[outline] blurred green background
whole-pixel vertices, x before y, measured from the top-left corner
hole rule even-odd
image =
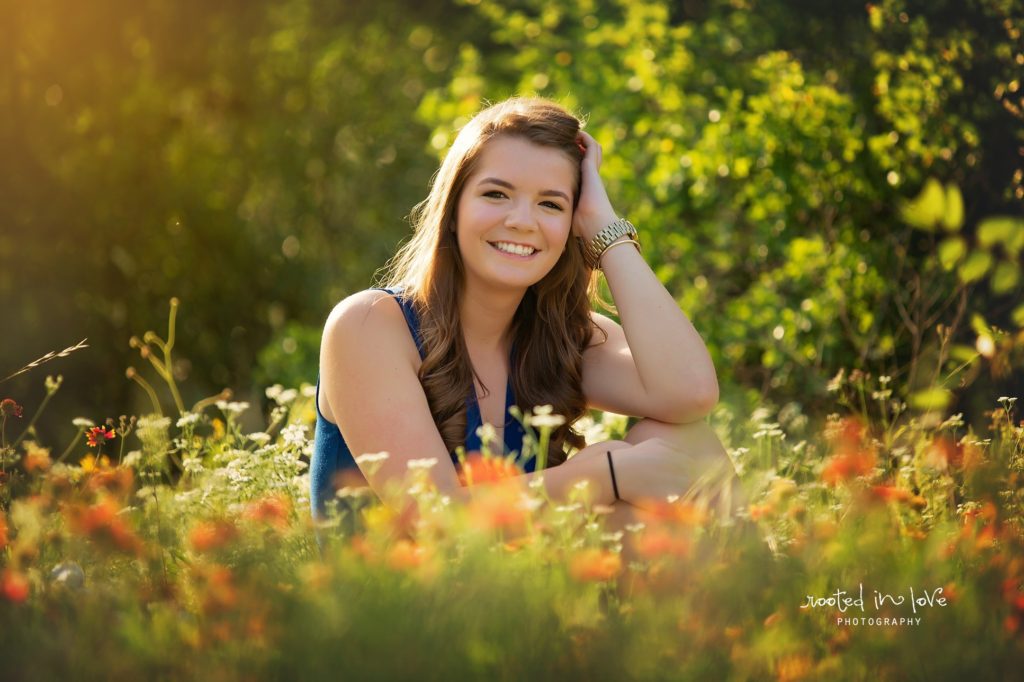
[[[486,101],[532,92],[557,99],[588,118],[587,128],[605,147],[604,175],[616,208],[639,226],[648,260],[700,330],[713,353],[726,399],[744,404],[797,402],[808,413],[821,408],[828,380],[842,367],[891,374],[909,399],[948,378],[940,407],[978,417],[1000,394],[1021,395],[1024,169],[1024,7],[1011,0],[832,2],[789,0],[346,1],[276,0],[263,2],[0,0],[0,301],[0,376],[88,336],[90,347],[7,381],[0,390],[32,411],[42,398],[44,375],[61,373],[65,380],[40,431],[54,445],[73,434],[72,416],[100,420],[150,409],[142,391],[124,376],[130,364],[156,379],[127,341],[149,329],[165,335],[169,298],[180,298],[175,370],[187,405],[224,387],[259,405],[266,385],[315,382],[320,329],[335,302],[372,284],[372,277],[409,233],[408,213],[422,197],[453,132]],[[944,344],[937,325],[953,330]]]

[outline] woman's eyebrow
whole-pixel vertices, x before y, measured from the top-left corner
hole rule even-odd
[[[512,190],[516,189],[513,185],[507,181],[492,177],[482,178],[478,184],[478,185],[489,184],[494,184]],[[562,198],[567,201],[570,201],[570,197],[562,191],[551,189],[540,192],[541,196],[557,196]]]

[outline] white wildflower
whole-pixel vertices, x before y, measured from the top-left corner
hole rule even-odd
[[[411,470],[421,469],[426,470],[435,466],[438,462],[438,458],[423,458],[419,459],[412,459],[407,462],[407,468]]]
[[[602,542],[619,542],[623,538],[624,534],[621,530],[616,532],[602,534],[601,539]]]
[[[377,453],[367,453],[354,458],[357,464],[365,464],[381,462],[389,458],[389,452],[382,451]]]
[[[83,429],[91,428],[95,426],[95,423],[91,420],[87,418],[83,417],[77,417],[72,420],[72,424],[78,428]]]
[[[680,496],[676,494],[673,494],[666,496],[666,499],[669,504],[673,504],[679,500]]]
[[[521,496],[519,502],[519,508],[530,512],[534,512],[542,506],[544,502],[542,499],[524,493]]]
[[[532,417],[531,420],[531,426],[539,428],[556,428],[565,423],[565,416],[554,414],[540,414]]]
[[[482,443],[489,443],[494,442],[497,438],[497,432],[493,425],[489,423],[486,423],[476,429],[476,434],[480,439]]]
[[[201,494],[201,489],[193,489],[186,491],[180,492],[175,495],[175,501],[179,503],[189,503]]]
[[[264,445],[270,442],[271,436],[264,432],[254,432],[247,435],[246,438],[260,445]]]
[[[187,456],[182,461],[184,471],[193,474],[197,474],[202,472],[204,468],[201,458],[194,456]]]
[[[281,384],[278,383],[273,385],[266,388],[265,393],[266,397],[271,400],[277,401],[279,396],[282,392],[284,390]]]
[[[625,530],[632,533],[636,533],[646,528],[646,524],[641,522],[636,522],[638,523],[627,524],[624,526]]]
[[[314,398],[316,395],[316,386],[304,383],[300,390],[302,396],[308,398]]]
[[[122,460],[122,465],[126,467],[132,467],[137,466],[140,461],[141,461],[142,455],[141,451],[137,450],[132,450],[126,454]]]
[[[139,432],[152,431],[156,432],[161,431],[166,431],[170,425],[170,417],[159,417],[151,415],[140,417],[137,421],[137,429]]]
[[[236,415],[240,414],[249,408],[250,404],[247,402],[231,402],[220,400],[216,402],[217,408],[228,415]]]
[[[181,417],[180,417],[175,425],[179,428],[183,428],[198,423],[201,419],[201,415],[197,413],[183,413]]]
[[[302,447],[306,444],[306,437],[305,435],[307,426],[299,424],[290,424],[282,430],[281,434],[286,445]]]

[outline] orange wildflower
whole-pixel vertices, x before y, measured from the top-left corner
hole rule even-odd
[[[248,504],[242,516],[250,520],[267,524],[275,527],[280,530],[287,528],[291,506],[290,499],[280,495],[272,495]]]
[[[900,487],[889,485],[877,485],[870,488],[871,495],[876,499],[883,501],[905,502],[911,500],[913,496],[910,492]]]
[[[108,467],[102,467],[103,461],[107,459],[104,455],[101,459],[101,468],[91,472],[87,485],[90,490],[107,490],[113,493],[125,495],[131,492],[134,486],[134,475],[132,469],[125,467],[120,467],[112,469]]]
[[[826,484],[834,486],[842,482],[871,473],[875,464],[875,453],[868,451],[856,451],[836,455],[830,458],[822,471],[822,479]]]
[[[464,486],[495,482],[518,476],[523,473],[511,457],[497,456],[485,457],[478,452],[473,452],[468,456],[458,472],[460,484]]]
[[[827,462],[822,472],[822,480],[831,486],[871,472],[875,465],[876,457],[873,447],[868,446],[863,442],[867,436],[867,428],[857,420],[852,418],[847,418],[840,423],[837,428],[832,429],[826,434],[833,446],[835,453]]]
[[[669,555],[683,557],[688,555],[690,548],[690,541],[686,538],[670,532],[666,528],[650,527],[645,529],[635,538],[634,547],[638,555],[647,559],[654,559],[661,556]]]
[[[119,514],[118,505],[111,498],[106,498],[89,507],[76,506],[68,508],[67,513],[69,524],[75,531],[82,534],[110,544],[121,550],[131,552],[139,552],[142,548],[142,542],[134,533]]]
[[[609,580],[617,576],[622,571],[622,561],[620,555],[611,551],[594,548],[587,548],[575,555],[571,560],[569,569],[571,577],[581,582],[601,582]]]
[[[812,670],[813,666],[813,660],[808,656],[801,654],[783,656],[778,662],[776,670],[779,682],[804,679]]]
[[[759,505],[751,505],[748,509],[751,520],[756,521],[769,516],[774,512],[774,507],[769,503]]]
[[[237,529],[231,522],[224,520],[216,520],[212,521],[201,521],[194,526],[189,534],[189,542],[194,550],[200,552],[208,552],[220,549],[235,539],[238,535]]]
[[[49,469],[52,464],[48,449],[30,446],[23,459],[23,467],[27,473],[31,473],[35,471],[44,471]]]
[[[6,515],[2,512],[0,512],[0,550],[3,550],[9,542],[8,529],[6,521]]]
[[[207,614],[224,611],[233,607],[237,604],[239,596],[234,583],[234,578],[230,568],[218,565],[213,565],[199,570],[199,575],[205,583],[205,589],[203,601],[203,611]]]
[[[483,494],[475,494],[467,506],[467,510],[471,524],[482,529],[504,529],[514,533],[524,532],[526,523],[529,517],[529,511],[522,501],[522,491],[518,485],[501,485],[489,489]]]
[[[0,594],[9,601],[17,603],[24,602],[27,598],[29,594],[29,583],[26,577],[20,572],[8,568],[4,570],[2,577],[0,577]]]
[[[410,570],[422,565],[427,555],[427,551],[425,547],[416,543],[403,538],[395,542],[389,550],[387,556],[388,565],[397,570]]]
[[[703,524],[708,519],[708,514],[703,508],[692,502],[686,501],[679,501],[672,503],[665,501],[652,502],[648,501],[644,507],[638,508],[636,512],[638,520],[648,524],[660,522],[668,522],[685,527],[691,527]]]

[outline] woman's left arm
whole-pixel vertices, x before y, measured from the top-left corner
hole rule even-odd
[[[718,385],[714,366],[702,338],[633,244],[624,244],[606,250],[600,261],[621,321],[621,326],[606,317],[594,314],[594,320],[608,336],[607,342],[591,346],[584,352],[583,388],[589,404],[600,409],[672,423],[688,423],[705,417],[718,401]],[[589,134],[580,133],[587,150],[583,161],[581,198],[574,214],[573,232],[588,241],[617,218],[598,173],[601,157],[601,148]]]

